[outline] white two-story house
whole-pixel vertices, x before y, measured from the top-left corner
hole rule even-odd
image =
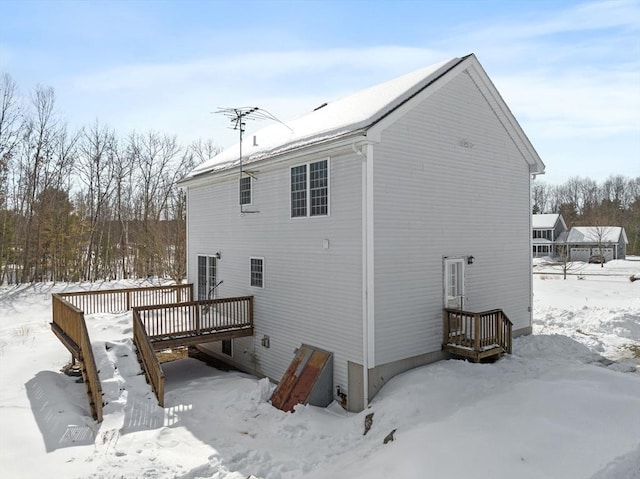
[[[557,255],[556,247],[556,243],[563,233],[568,230],[564,220],[560,214],[533,214],[532,219],[532,247],[533,257],[553,257]]]
[[[542,160],[474,55],[447,60],[335,101],[329,101],[300,118],[246,135],[241,159],[238,144],[194,169],[180,183],[187,193],[188,280],[197,285],[199,298],[253,295],[255,336],[206,345],[209,352],[241,368],[279,381],[301,343],[333,353],[333,387],[346,394],[349,410],[362,410],[385,382],[400,372],[446,357],[443,351],[443,307],[472,311],[502,310],[512,320],[514,335],[531,332],[531,246],[530,179],[545,169]]]

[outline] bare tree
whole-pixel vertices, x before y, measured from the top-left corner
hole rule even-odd
[[[163,266],[160,258],[166,256],[168,238],[165,229],[171,218],[170,199],[179,197],[175,194],[176,183],[193,164],[193,155],[184,151],[178,144],[175,137],[149,132],[144,135],[133,133],[128,137],[128,149],[137,178],[135,182],[134,201],[137,222],[136,239],[136,270],[145,275],[156,275],[162,273]]]
[[[79,160],[76,165],[76,176],[84,188],[81,198],[88,229],[85,251],[84,269],[83,276],[85,280],[95,281],[98,275],[105,277],[105,269],[109,263],[110,241],[99,250],[97,246],[101,244],[103,235],[108,231],[110,217],[106,211],[111,200],[116,181],[115,170],[117,166],[115,149],[116,142],[114,133],[107,128],[102,126],[96,121],[89,129],[84,129],[79,146]]]
[[[591,233],[592,238],[591,239],[597,243],[596,249],[600,258],[599,259],[601,267],[604,267],[604,263],[606,258],[605,255],[607,244],[611,244],[609,236],[611,235],[613,228],[610,226],[603,226],[604,220],[601,220],[599,224],[593,227]]]
[[[8,204],[9,188],[9,173],[13,168],[12,159],[15,154],[21,133],[22,121],[22,116],[16,84],[9,74],[5,73],[0,76],[0,284],[7,278],[7,268],[9,263],[15,261],[9,253],[13,250],[15,217],[10,213]]]
[[[548,213],[548,208],[550,193],[550,189],[548,185],[543,182],[537,181],[532,184],[532,210],[533,214],[541,214]]]
[[[209,139],[205,140],[199,139],[191,143],[189,149],[193,155],[192,161],[194,166],[207,161],[213,158],[220,153],[221,149],[215,145],[213,141]]]
[[[556,266],[561,271],[563,275],[563,279],[566,280],[568,274],[582,270],[585,266],[581,263],[578,263],[571,261],[571,255],[570,248],[568,244],[565,243],[557,246],[557,252],[558,262]]]

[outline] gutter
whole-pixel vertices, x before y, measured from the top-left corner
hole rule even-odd
[[[263,164],[273,165],[293,159],[299,160],[302,156],[318,154],[326,152],[344,149],[346,151],[359,140],[362,141],[366,139],[364,129],[350,132],[342,138],[334,138],[330,140],[308,144],[297,148],[284,151],[275,154],[253,159],[249,156],[243,160],[243,167],[247,168],[250,164],[252,169]],[[231,176],[236,177],[240,167],[239,160],[215,165],[220,167],[216,169],[204,171],[192,176],[186,176],[177,182],[177,186],[181,188],[186,188],[194,186],[200,186]]]

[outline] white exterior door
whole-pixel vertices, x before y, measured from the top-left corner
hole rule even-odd
[[[464,287],[464,273],[463,268],[464,262],[462,258],[451,259],[447,258],[444,265],[444,302],[445,308],[458,309],[463,309]]]

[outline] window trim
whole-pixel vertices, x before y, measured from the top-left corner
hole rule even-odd
[[[253,180],[251,176],[247,175],[243,175],[240,179],[238,185],[239,202],[241,206],[253,206]],[[249,188],[248,187],[249,196],[249,202],[245,203],[242,202],[242,195],[243,191],[242,186],[243,180],[248,180]]]
[[[250,256],[250,286],[254,288],[265,289],[265,264],[264,257]],[[253,284],[253,273],[252,264],[253,260],[257,260],[261,262],[261,285],[259,286]]]
[[[331,158],[329,157],[324,158],[297,164],[290,167],[288,171],[289,173],[288,179],[289,189],[289,199],[288,203],[289,207],[289,215],[290,219],[311,218],[319,218],[331,216]],[[311,169],[309,165],[327,161],[327,210],[326,214],[311,215]],[[293,216],[292,199],[292,190],[291,177],[293,168],[305,166],[306,180],[305,196],[306,200],[306,211],[304,215],[297,216]]]

